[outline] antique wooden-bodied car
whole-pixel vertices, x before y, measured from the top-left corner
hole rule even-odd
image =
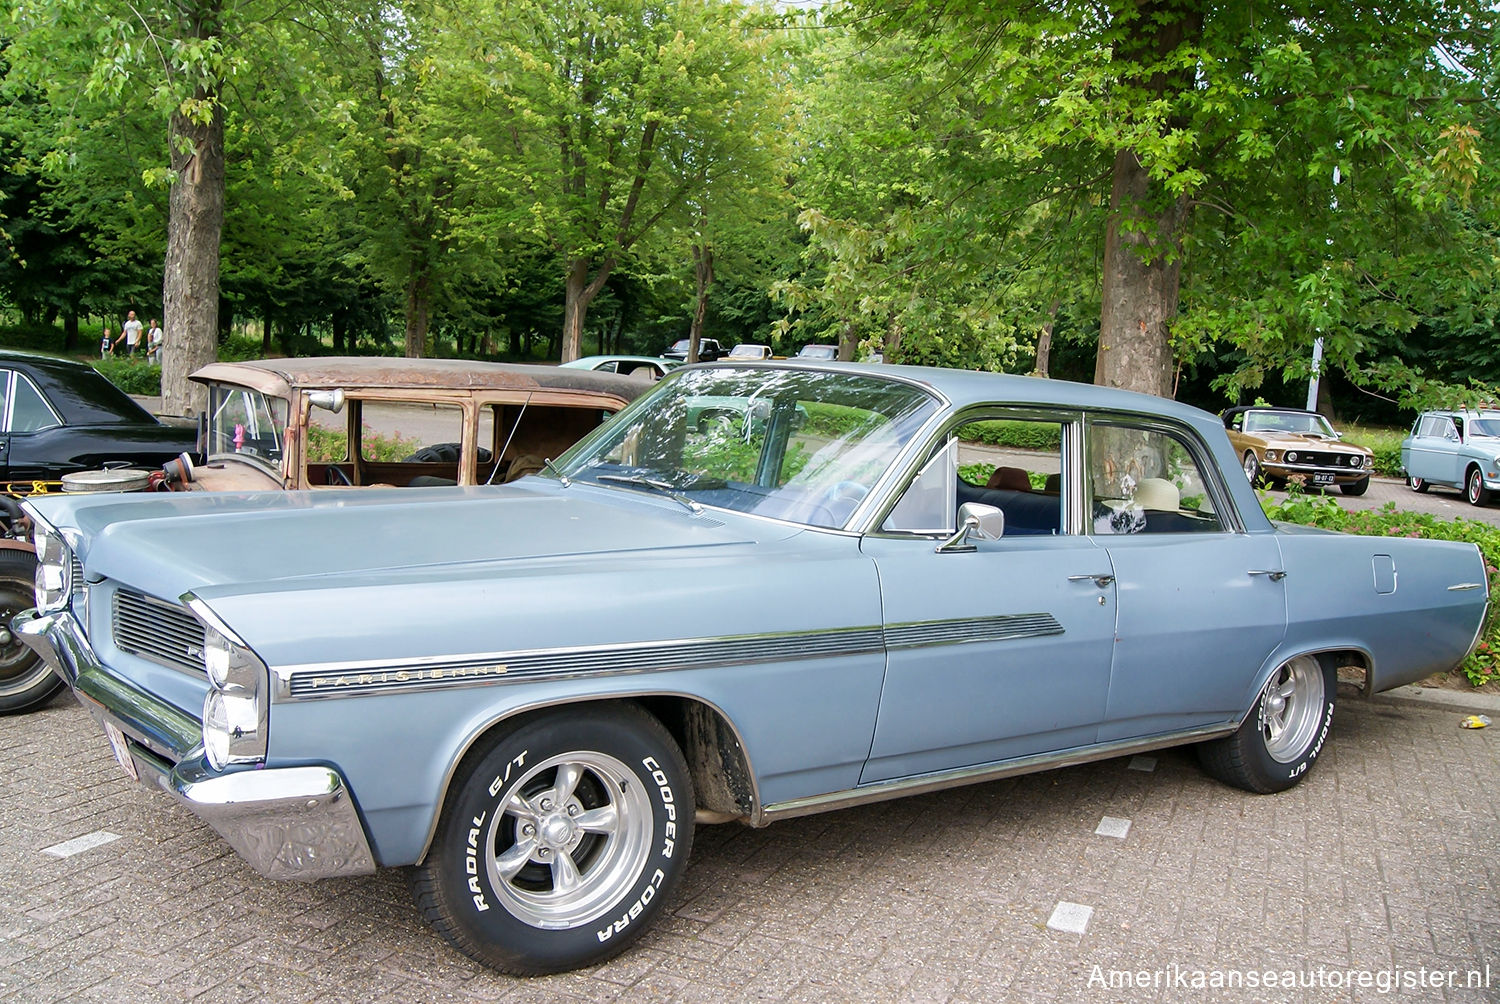
[[[322,486],[421,486],[501,483],[536,470],[546,456],[555,456],[648,389],[649,383],[606,372],[552,366],[447,360],[364,357],[321,357],[212,363],[191,375],[208,390],[204,463],[171,479],[173,487],[191,490],[301,489]]]
[[[104,729],[124,770],[195,812],[266,876],[307,879],[412,865],[418,908],[456,948],[507,972],[542,973],[593,963],[619,951],[657,918],[686,865],[695,823],[778,819],[1178,744],[1196,744],[1208,772],[1246,790],[1271,793],[1302,781],[1330,740],[1338,668],[1351,667],[1373,693],[1455,666],[1472,648],[1487,608],[1486,569],[1473,544],[1348,536],[1269,523],[1216,417],[1166,400],[1054,381],[901,367],[772,362],[679,370],[536,475],[506,485],[382,490],[42,499],[31,503],[43,565],[35,610],[18,620],[23,637],[54,663]],[[1010,424],[1019,442],[1057,445],[1007,456],[1025,475],[994,489],[959,476],[959,430],[988,420]],[[769,404],[753,430],[686,421],[691,401],[751,397]]]

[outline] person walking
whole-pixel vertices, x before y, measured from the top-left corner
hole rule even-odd
[[[156,365],[161,365],[161,350],[164,340],[164,333],[157,323],[156,319],[152,319],[147,335],[147,362]]]
[[[111,330],[107,325],[103,329],[103,333],[101,345],[101,358],[108,358],[112,356],[113,352],[113,343]]]
[[[123,340],[126,346],[127,355],[133,357],[140,345],[143,326],[136,316],[136,312],[131,309],[128,313],[128,318],[122,329],[121,335],[116,339],[116,344]]]

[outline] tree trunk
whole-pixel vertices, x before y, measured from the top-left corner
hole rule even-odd
[[[71,354],[77,350],[79,338],[79,318],[76,309],[70,309],[64,315],[64,352]]]
[[[188,380],[189,374],[217,359],[220,247],[224,213],[225,181],[223,117],[216,96],[199,87],[196,97],[212,106],[212,118],[207,124],[196,123],[180,112],[173,113],[170,130],[170,163],[174,177],[169,196],[169,212],[163,290],[162,409],[164,414],[190,416],[206,407],[206,389]],[[200,22],[200,38],[214,37],[218,26],[203,27]]]
[[[608,258],[600,264],[598,272],[591,281],[588,277],[589,261],[585,258],[571,258],[568,263],[565,291],[565,312],[562,336],[561,361],[568,362],[582,357],[582,335],[588,308],[608,280],[614,264],[614,258]]]
[[[269,312],[263,317],[262,332],[262,340],[261,353],[263,357],[269,356],[272,347],[273,329],[273,322]]]
[[[841,361],[848,362],[854,360],[859,341],[854,324],[846,324],[840,331],[838,342],[837,358]]]
[[[426,353],[430,313],[431,279],[424,271],[412,276],[407,284],[405,318],[405,357],[410,358],[422,358]]]
[[[713,249],[696,243],[692,248],[695,279],[695,300],[689,335],[690,339],[691,359],[696,359],[706,317],[708,294],[714,279]]]
[[[1171,395],[1172,365],[1170,325],[1177,312],[1181,270],[1182,237],[1187,217],[1188,196],[1171,197],[1154,182],[1134,149],[1118,150],[1113,164],[1110,208],[1105,237],[1100,328],[1095,383],[1163,396]],[[1117,63],[1151,63],[1202,35],[1202,13],[1179,0],[1138,0],[1126,35],[1115,53]],[[1155,74],[1143,81],[1153,93],[1167,98],[1192,87],[1191,69]]]
[[[1042,326],[1038,337],[1035,354],[1034,375],[1044,378],[1049,378],[1050,352],[1057,314],[1060,308],[1060,299],[1054,299],[1048,308],[1047,319]]]

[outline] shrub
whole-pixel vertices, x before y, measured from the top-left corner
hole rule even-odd
[[[127,394],[146,396],[157,396],[161,394],[161,367],[146,363],[143,358],[120,357],[92,361],[94,368]]]
[[[961,427],[958,431],[959,438],[966,441],[1030,450],[1044,451],[1056,453],[1061,449],[1061,429],[1060,425],[1038,422],[996,421],[984,421]]]
[[[1294,492],[1283,502],[1275,505],[1267,495],[1261,495],[1262,505],[1269,518],[1355,534],[1463,541],[1476,544],[1480,549],[1489,578],[1489,611],[1476,649],[1460,667],[1472,684],[1478,686],[1500,678],[1500,572],[1500,529],[1481,522],[1462,518],[1443,520],[1428,514],[1398,511],[1392,502],[1377,510],[1346,511],[1327,496],[1309,496]]]

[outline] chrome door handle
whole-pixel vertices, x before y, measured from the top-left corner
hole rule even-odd
[[[1115,578],[1112,574],[1086,574],[1072,575],[1068,576],[1068,581],[1073,582],[1079,581],[1092,580],[1098,587],[1103,588],[1113,582]]]
[[[1273,582],[1283,580],[1288,573],[1284,570],[1275,570],[1253,569],[1248,572],[1249,575],[1265,575]]]

